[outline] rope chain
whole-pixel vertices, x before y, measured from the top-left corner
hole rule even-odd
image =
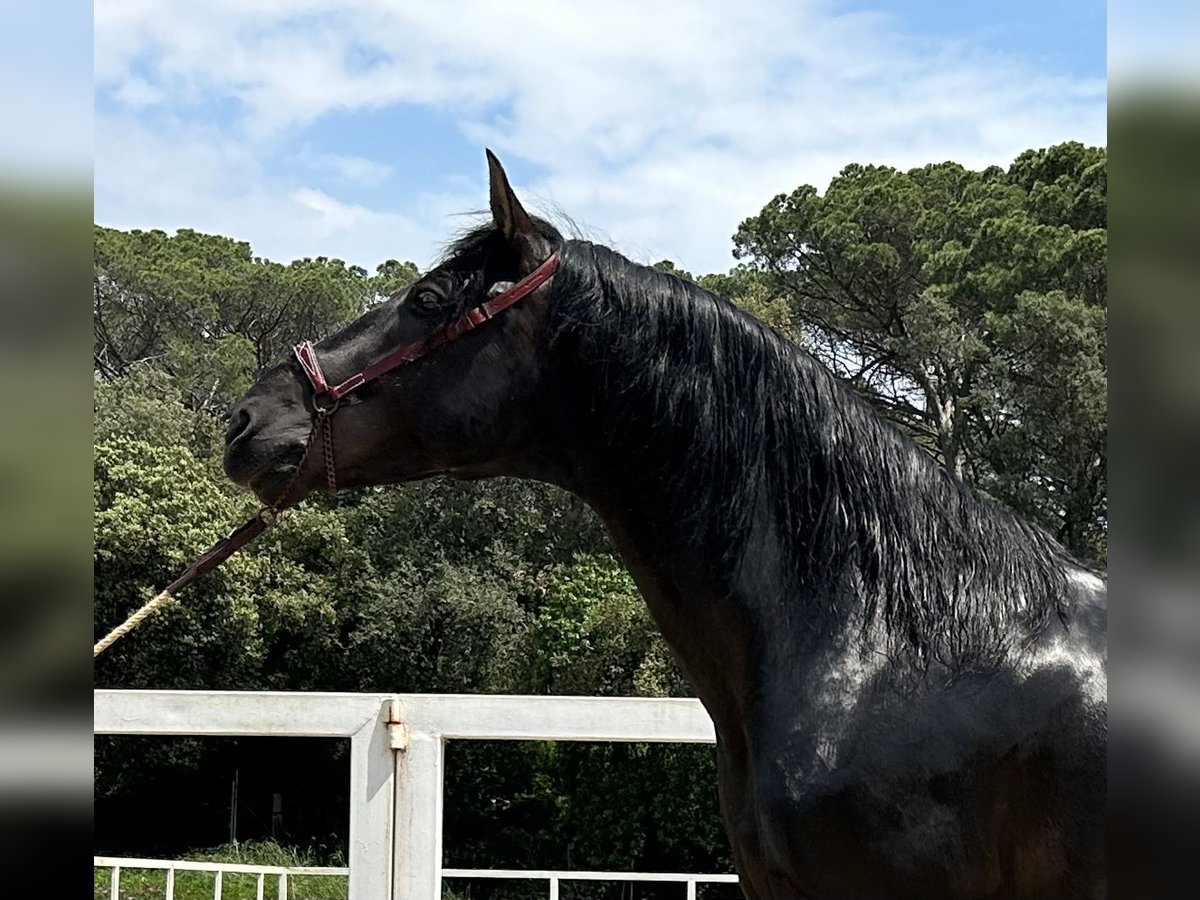
[[[322,444],[323,458],[326,475],[327,485],[331,493],[336,493],[337,487],[334,454],[332,416],[337,406],[327,409],[317,407],[317,413],[320,418],[322,434]]]

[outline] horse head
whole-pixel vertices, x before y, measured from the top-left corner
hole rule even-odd
[[[457,240],[443,261],[408,287],[373,308],[345,328],[313,345],[298,345],[295,356],[265,371],[232,411],[226,434],[224,468],[232,480],[253,490],[264,503],[277,508],[295,503],[323,483],[332,489],[404,482],[440,474],[471,478],[511,472],[538,436],[536,408],[551,382],[539,345],[544,336],[550,279],[561,237],[552,226],[529,215],[518,201],[497,158],[488,151],[492,223]]]

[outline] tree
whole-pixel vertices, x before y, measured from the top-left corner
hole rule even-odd
[[[735,235],[735,254],[791,307],[810,350],[923,444],[943,466],[1051,529],[1073,552],[1094,560],[1104,555],[1105,505],[1106,150],[1070,143],[1023,153],[1007,171],[996,166],[974,172],[950,161],[904,172],[885,166],[848,165],[821,196],[810,184],[775,198],[756,216],[743,222]]]
[[[723,274],[712,274],[701,276],[698,280],[699,285],[712,293],[730,300],[744,311],[772,327],[781,334],[796,343],[804,344],[803,334],[797,326],[794,315],[786,298],[773,288],[771,282],[760,273],[743,265]]]
[[[689,272],[680,268],[672,261],[667,259],[663,259],[653,264],[651,267],[663,273],[673,275],[687,281],[696,282],[695,277]]]
[[[377,266],[376,274],[370,281],[370,286],[377,302],[384,300],[416,281],[420,274],[418,269],[414,263],[408,261],[400,262],[394,259],[390,259]]]
[[[246,391],[258,370],[283,358],[299,335],[315,339],[333,331],[360,315],[365,308],[409,283],[417,274],[414,264],[385,261],[371,277],[364,269],[324,257],[299,259],[285,265],[253,256],[248,243],[182,228],[171,236],[162,231],[123,231],[96,226],[94,242],[95,263],[93,288],[94,370],[102,379],[126,375],[138,364],[150,360],[172,375],[192,407],[217,410]]]
[[[710,292],[731,301],[740,308],[793,339],[799,339],[799,334],[795,329],[786,301],[772,290],[769,283],[756,272],[744,266],[733,269],[724,274],[711,274],[695,277],[689,272],[678,267],[673,261],[665,259],[653,264],[652,268],[693,283]]]
[[[594,694],[620,696],[689,696],[690,690],[660,635],[636,586],[617,558],[609,554],[578,554],[570,563],[550,566],[539,580],[541,598],[533,624],[533,642],[539,667],[537,691],[562,694]]]

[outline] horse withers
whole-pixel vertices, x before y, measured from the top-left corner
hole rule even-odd
[[[433,270],[344,329],[265,372],[232,413],[225,456],[226,473],[271,505],[292,505],[314,489],[402,483],[439,474],[468,479],[511,475],[555,484],[579,496],[601,516],[666,640],[716,725],[720,807],[746,897],[1092,898],[1106,894],[1106,584],[1040,530],[969,490],[798,347],[722,298],[592,243],[568,239],[523,209],[496,158],[488,153],[492,222],[459,238]]]

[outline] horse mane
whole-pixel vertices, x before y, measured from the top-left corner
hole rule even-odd
[[[1067,621],[1066,552],[1045,532],[970,489],[802,349],[728,301],[678,277],[635,264],[607,248],[580,240],[562,243],[551,303],[551,346],[567,346],[599,375],[593,402],[597,442],[612,441],[611,457],[666,495],[671,518],[707,557],[724,561],[730,586],[762,545],[764,515],[789,602],[829,603],[828,626],[856,618],[866,633],[886,633],[889,656],[901,655],[924,669],[936,663],[958,673],[988,667],[1045,629],[1052,613]],[[630,446],[629,435],[654,433],[654,448]]]

